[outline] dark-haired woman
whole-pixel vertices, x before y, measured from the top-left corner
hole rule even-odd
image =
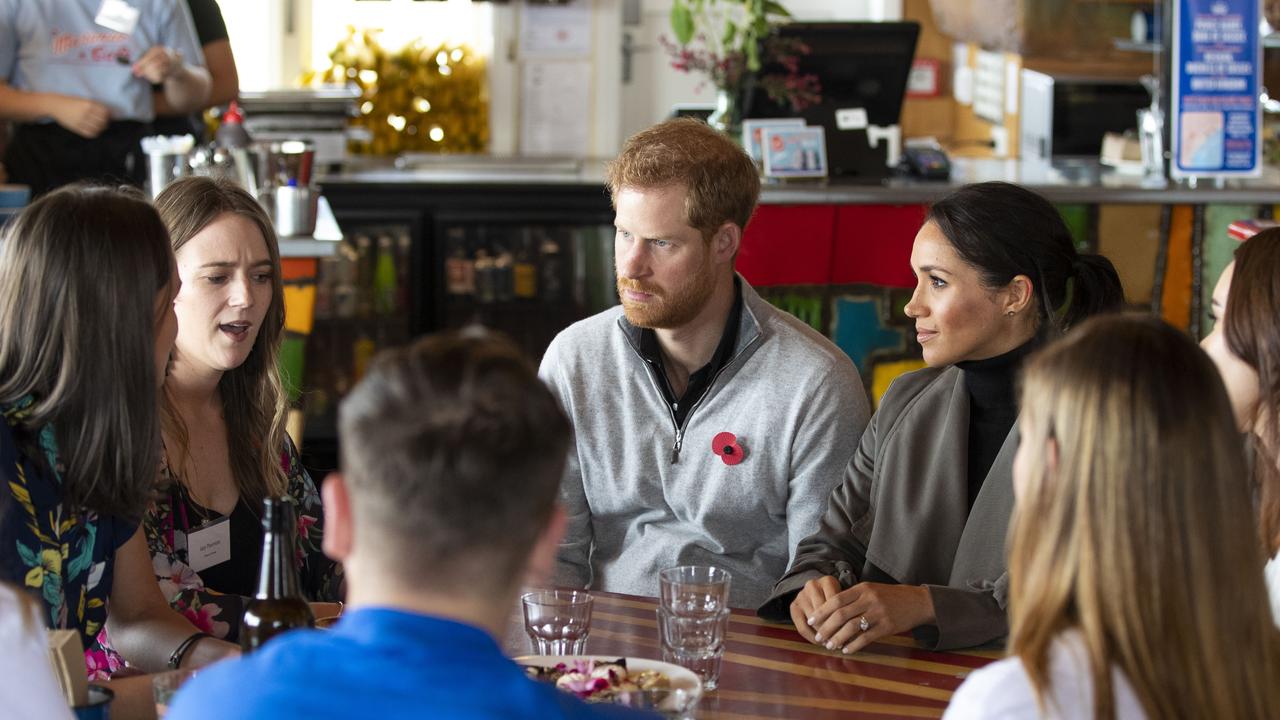
[[[1024,358],[1045,339],[1094,313],[1119,307],[1124,297],[1112,263],[1100,256],[1079,254],[1057,210],[1038,194],[1008,183],[985,183],[963,187],[934,205],[914,241],[911,260],[918,284],[904,311],[913,320],[927,367],[898,378],[885,394],[817,530],[798,545],[793,564],[759,612],[765,618],[791,621],[807,640],[849,654],[882,637],[911,629],[929,647],[941,649],[978,645],[1007,635],[1004,541],[1012,507],[1011,464],[1017,447],[1015,377]]]
[[[1259,503],[1261,540],[1270,559],[1265,569],[1274,619],[1280,625],[1280,423],[1276,420],[1280,409],[1280,318],[1276,315],[1280,302],[1280,229],[1270,229],[1253,236],[1236,250],[1234,261],[1223,271],[1213,294],[1212,306],[1217,317],[1216,326],[1202,344],[1217,366],[1225,383],[1240,430],[1249,436],[1254,454],[1252,468]]]
[[[24,588],[38,603],[46,626],[77,630],[85,650],[86,672],[91,679],[109,679],[124,662],[144,671],[203,664],[234,652],[234,646],[206,638],[166,604],[156,586],[139,521],[154,489],[159,456],[158,393],[177,329],[172,304],[178,285],[167,234],[153,207],[138,195],[99,188],[71,187],[47,195],[26,208],[7,226],[0,250],[0,476],[7,497],[0,515],[0,579]],[[121,717],[152,706],[149,678],[139,682],[119,681],[116,708]]]
[[[237,640],[244,603],[255,594],[263,537],[260,515],[264,497],[282,497],[294,507],[296,560],[303,591],[318,618],[339,613],[340,567],[322,553],[323,519],[320,496],[285,431],[287,401],[277,361],[284,332],[284,299],[278,243],[272,224],[262,207],[237,184],[194,176],[173,183],[156,198],[156,206],[169,231],[182,285],[174,304],[180,325],[161,402],[163,449],[161,493],[143,520],[157,581],[172,606],[213,637]],[[207,557],[192,551],[198,536],[225,523],[228,542],[221,552]]]

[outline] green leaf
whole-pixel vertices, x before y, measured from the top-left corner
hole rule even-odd
[[[86,571],[92,564],[94,547],[96,539],[96,532],[97,526],[93,524],[86,525],[87,536],[82,539],[77,556],[71,559],[67,568],[67,577],[74,579],[78,578],[80,574]]]
[[[746,46],[747,54],[747,69],[751,72],[758,72],[761,68],[761,63],[759,55],[759,44],[755,42],[751,42]]]
[[[670,16],[670,23],[677,42],[681,45],[687,45],[692,39],[695,31],[693,15],[685,0],[673,0]]]
[[[52,608],[60,607],[64,601],[62,595],[62,577],[46,571],[43,578],[42,596],[46,603]]]
[[[28,568],[41,566],[42,564],[38,553],[24,545],[21,541],[17,541],[16,544],[18,553],[22,561]]]
[[[732,47],[738,33],[738,28],[735,22],[727,19],[724,34],[722,40],[722,45],[727,48]]]
[[[765,13],[789,18],[792,17],[790,12],[779,2],[775,0],[764,0],[763,7]]]

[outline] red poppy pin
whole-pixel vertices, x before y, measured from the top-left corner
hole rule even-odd
[[[712,439],[712,448],[714,453],[721,458],[726,465],[736,465],[742,462],[745,456],[745,451],[739,443],[735,434],[728,432],[720,432]]]

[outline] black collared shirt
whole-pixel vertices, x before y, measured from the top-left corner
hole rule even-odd
[[[707,393],[716,375],[732,359],[737,342],[743,306],[743,302],[740,281],[734,278],[735,300],[728,315],[720,341],[708,364],[691,374],[683,396],[676,398],[666,375],[661,351],[655,331],[649,328],[641,329],[639,351],[643,358],[654,367],[660,380],[659,385],[666,401],[670,406],[678,427],[682,427],[690,409]]]

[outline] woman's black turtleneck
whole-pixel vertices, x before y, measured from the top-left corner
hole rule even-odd
[[[970,400],[968,451],[968,500],[971,507],[1014,423],[1018,412],[1015,385],[1017,374],[1025,358],[1040,345],[1038,336],[1016,348],[999,356],[981,360],[959,362],[955,365],[964,372],[964,379]]]

